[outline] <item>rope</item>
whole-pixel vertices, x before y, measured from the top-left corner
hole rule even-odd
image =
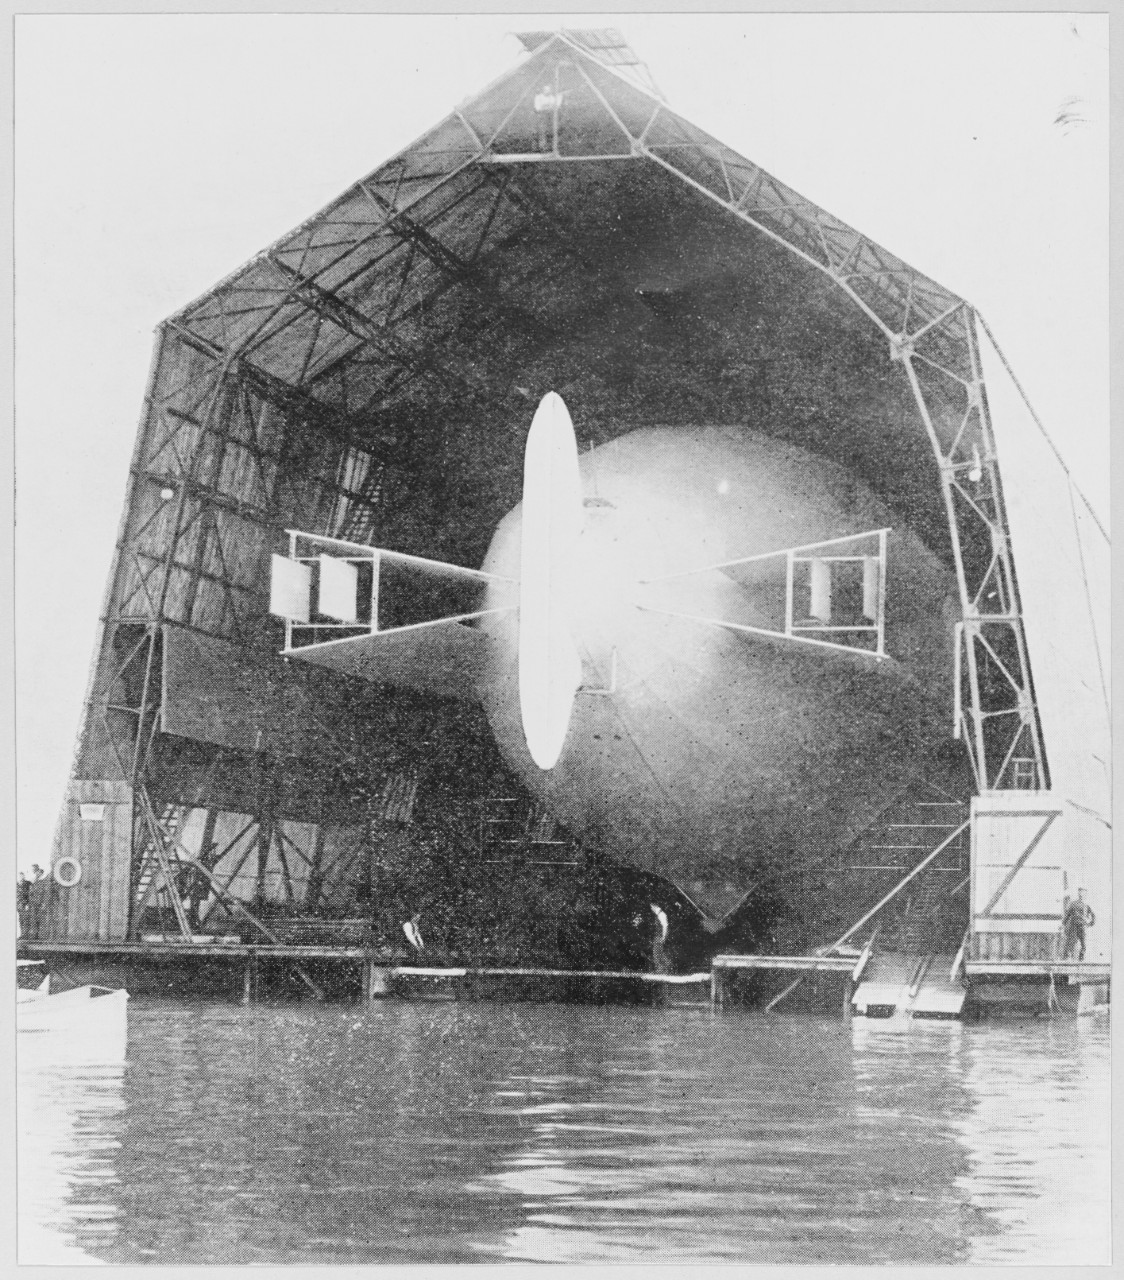
[[[1110,544],[1111,540],[1092,505],[1072,479],[1072,475],[1061,454],[1029,400],[1027,395],[981,313],[977,310],[973,312],[982,326],[1000,360],[1018,391],[1032,418],[1049,446],[1073,487],[1079,495],[1106,542]]]
[[[1101,651],[1094,614],[1089,580],[1076,509],[1073,499],[1075,486],[1070,478],[1068,488],[1079,561],[1081,568],[1086,602],[1102,692],[1102,698],[1106,712],[1111,720],[1111,710]]]

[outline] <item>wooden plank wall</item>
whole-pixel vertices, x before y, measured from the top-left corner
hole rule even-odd
[[[977,961],[1017,961],[1024,962],[1049,961],[1061,958],[1061,942],[1059,933],[974,932],[971,941],[971,959]]]
[[[52,867],[63,857],[73,857],[83,869],[80,881],[68,889],[53,881],[41,882],[36,896],[42,896],[38,918],[39,938],[51,940],[119,940],[127,936],[133,815],[132,789],[127,783],[101,780],[71,781],[56,837]],[[83,819],[81,805],[102,805],[100,819],[90,813]]]

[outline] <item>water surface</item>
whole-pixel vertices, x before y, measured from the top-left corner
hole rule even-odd
[[[296,1004],[253,1007],[137,999],[130,1004],[129,1052],[125,1065],[66,1064],[20,1048],[19,1246],[21,1263],[430,1263],[439,1262],[1068,1263],[1108,1261],[1108,1019],[1002,1025],[834,1020],[688,1008],[384,1001],[369,1006]]]

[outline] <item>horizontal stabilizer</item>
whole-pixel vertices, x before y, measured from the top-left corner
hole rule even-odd
[[[308,645],[290,651],[288,656],[329,668],[342,674],[466,700],[476,699],[475,681],[480,671],[488,639],[484,632],[466,625],[464,619],[446,618],[431,622]]]
[[[285,656],[378,683],[398,685],[444,696],[474,700],[488,638],[469,624],[476,618],[515,608],[516,583],[491,573],[371,546],[290,530],[290,555],[272,557],[271,612],[285,620]],[[511,603],[485,609],[487,590],[509,594]]]
[[[887,527],[767,552],[652,578],[643,583],[644,595],[637,603],[641,609],[772,640],[865,655],[879,662],[887,660],[885,645],[885,605],[888,538],[891,530]]]

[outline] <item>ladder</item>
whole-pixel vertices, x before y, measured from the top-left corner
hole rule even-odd
[[[923,874],[918,880],[918,888],[907,900],[906,906],[900,920],[895,949],[908,954],[926,954],[943,941],[937,937],[937,915],[943,898],[947,896],[950,887],[938,876]]]

